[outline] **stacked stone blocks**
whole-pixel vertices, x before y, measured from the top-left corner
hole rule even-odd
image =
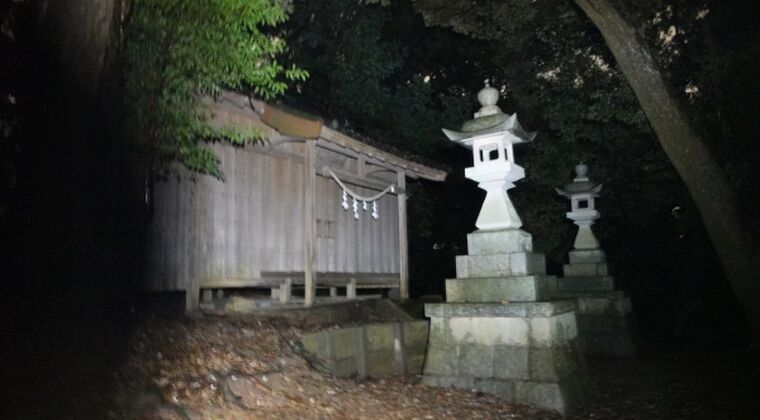
[[[614,279],[611,275],[604,251],[598,249],[580,250],[569,251],[569,264],[564,264],[564,277],[558,280],[557,298],[575,298],[578,304],[577,315],[578,328],[583,349],[587,355],[616,356],[629,356],[635,354],[635,347],[632,336],[633,322],[630,300],[620,291],[616,291]]]
[[[549,302],[557,294],[557,278],[545,274],[544,255],[533,252],[531,235],[517,228],[494,231],[477,231],[468,235],[469,255],[457,256],[457,278],[446,280],[447,304],[426,304],[426,315],[431,318],[430,336],[423,380],[433,386],[462,388],[493,394],[511,402],[530,404],[567,413],[582,402],[586,390],[583,358],[578,347],[578,333],[574,310],[576,306],[575,300]]]
[[[370,324],[367,325],[330,330],[305,335],[301,341],[305,356],[314,364],[339,377],[379,378],[401,374],[419,374],[422,370],[428,334],[428,322],[424,320]]]

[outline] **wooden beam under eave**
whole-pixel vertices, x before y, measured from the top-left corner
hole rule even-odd
[[[399,292],[401,300],[405,300],[409,299],[409,273],[408,250],[407,215],[407,206],[406,201],[407,197],[406,190],[406,172],[400,169],[397,173],[397,185],[399,188],[399,192],[397,196],[398,206],[398,220],[399,242]]]
[[[381,167],[383,162],[398,167],[404,168],[408,176],[412,178],[422,178],[440,182],[444,181],[447,175],[445,171],[434,169],[418,163],[411,161],[381,150],[352,138],[344,134],[324,126],[321,126],[320,138],[344,148],[366,156],[370,158],[369,162],[381,162],[377,165]]]
[[[384,191],[389,185],[391,181],[384,180],[377,178],[361,177],[349,172],[337,169],[333,169],[328,166],[323,166],[318,174],[327,178],[331,177],[330,171],[332,171],[343,183],[362,187],[377,191]],[[397,186],[396,185],[395,193],[406,192]]]
[[[309,306],[314,305],[316,294],[316,244],[317,240],[316,235],[316,165],[316,141],[305,141],[304,182],[304,305]]]

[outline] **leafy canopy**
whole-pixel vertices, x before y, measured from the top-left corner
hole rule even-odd
[[[126,74],[125,95],[126,126],[147,158],[148,171],[154,176],[166,175],[172,162],[179,162],[192,171],[222,177],[219,161],[204,139],[225,139],[237,145],[261,138],[261,133],[213,129],[206,121],[207,115],[200,103],[201,97],[218,95],[221,89],[247,90],[267,100],[283,93],[289,80],[305,80],[308,72],[294,66],[286,69],[276,58],[286,50],[286,44],[282,39],[266,32],[265,28],[275,26],[288,18],[281,2],[274,0],[135,0],[127,26],[125,55]]]

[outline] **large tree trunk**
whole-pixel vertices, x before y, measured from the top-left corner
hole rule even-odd
[[[725,273],[737,298],[742,306],[752,331],[752,336],[755,346],[760,342],[760,285],[757,272],[760,267],[760,255],[753,248],[752,240],[746,235],[737,213],[737,205],[724,172],[693,125],[689,121],[683,108],[669,90],[661,72],[646,45],[639,39],[633,26],[622,17],[609,0],[575,0],[576,4],[582,9],[600,31],[623,73],[630,84],[661,145],[685,184],[700,213],[707,232],[720,259]]]

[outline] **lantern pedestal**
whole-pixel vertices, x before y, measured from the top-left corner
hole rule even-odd
[[[616,291],[614,277],[609,275],[610,270],[604,252],[598,249],[596,250],[574,250],[569,253],[570,264],[564,264],[564,276],[557,281],[558,289],[556,297],[575,299],[578,304],[576,312],[579,337],[586,355],[601,356],[623,357],[635,355],[635,343],[631,332],[634,330],[634,322],[629,298],[621,291]]]
[[[579,163],[576,167],[576,177],[573,182],[556,191],[571,199],[572,211],[567,213],[567,217],[577,225],[578,229],[573,250],[569,252],[569,263],[563,266],[564,277],[558,279],[556,298],[573,299],[578,303],[576,313],[579,338],[586,355],[616,356],[630,356],[636,353],[632,333],[634,324],[630,301],[621,291],[616,291],[614,278],[610,274],[610,268],[605,255],[591,229],[592,224],[601,216],[594,208],[594,198],[598,196],[602,185],[591,182],[586,175],[587,166]]]
[[[432,321],[423,381],[432,386],[463,388],[496,395],[510,402],[529,404],[558,411],[566,416],[584,401],[587,389],[584,362],[578,339],[574,300],[548,302],[557,292],[557,277],[546,275],[544,255],[532,252],[532,239],[530,233],[515,229],[490,231],[477,231],[468,235],[469,254],[456,257],[458,278],[446,280],[447,304],[426,304],[425,313]]]

